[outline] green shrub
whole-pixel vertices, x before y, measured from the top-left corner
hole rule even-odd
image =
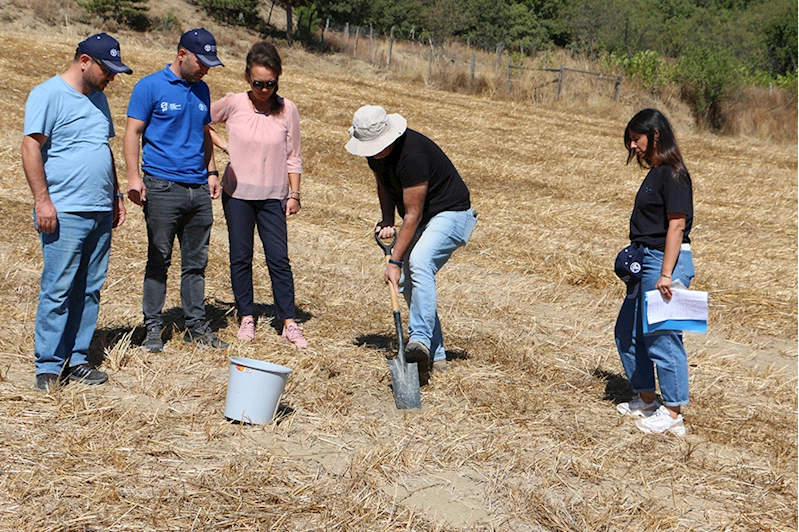
[[[675,81],[681,85],[682,99],[689,102],[698,125],[716,131],[722,129],[724,122],[722,104],[738,92],[742,83],[747,77],[747,73],[739,61],[734,57],[729,49],[720,47],[709,47],[689,46],[685,53],[680,59],[675,69]]]
[[[150,22],[145,14],[150,8],[146,5],[150,0],[88,0],[83,2],[77,1],[78,5],[91,13],[127,26],[137,31],[144,31],[150,28]]]
[[[202,7],[210,16],[219,21],[254,28],[260,27],[262,21],[258,12],[259,0],[194,0],[193,3]]]
[[[639,82],[644,89],[651,90],[671,82],[672,78],[672,69],[656,51],[646,50],[637,53],[632,56],[617,55],[613,53],[608,54],[604,59],[605,64],[610,67],[620,71],[630,78]]]

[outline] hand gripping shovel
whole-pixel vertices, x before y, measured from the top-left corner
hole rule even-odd
[[[398,409],[410,409],[414,408],[421,409],[420,386],[417,363],[406,363],[401,319],[400,315],[397,292],[392,284],[388,283],[398,344],[398,352],[396,357],[388,361],[396,407]],[[375,232],[375,239],[384,252],[387,265],[396,239],[396,231],[392,241],[388,245],[380,239],[379,234]]]

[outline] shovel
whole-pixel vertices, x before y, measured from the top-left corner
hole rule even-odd
[[[402,328],[397,292],[392,284],[388,283],[398,344],[398,352],[396,358],[390,359],[388,362],[396,408],[403,409],[421,408],[420,386],[417,363],[407,363],[405,358]],[[379,234],[374,232],[375,239],[384,252],[387,265],[392,252],[393,247],[396,241],[396,231],[392,241],[387,244],[380,239]]]

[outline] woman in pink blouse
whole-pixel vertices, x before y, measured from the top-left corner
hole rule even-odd
[[[246,58],[245,78],[252,88],[247,92],[229,93],[211,106],[212,124],[225,123],[228,136],[227,143],[212,129],[211,136],[214,143],[229,155],[230,161],[223,175],[223,205],[229,234],[231,283],[241,324],[237,336],[244,341],[254,340],[253,295],[252,269],[254,229],[257,225],[271,279],[277,319],[283,322],[282,338],[299,348],[307,348],[307,342],[295,320],[294,283],[288,255],[286,218],[300,211],[300,181],[302,166],[298,110],[293,102],[278,95],[278,79],[282,72],[281,58],[270,42],[262,41],[252,46]]]

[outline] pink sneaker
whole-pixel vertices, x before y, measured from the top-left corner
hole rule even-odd
[[[294,344],[297,348],[302,349],[306,348],[308,344],[307,340],[303,336],[301,328],[296,323],[292,323],[283,327],[282,336],[287,342]]]
[[[254,327],[254,321],[252,316],[246,316],[242,318],[240,328],[236,336],[241,340],[246,341],[251,341],[255,338]]]

